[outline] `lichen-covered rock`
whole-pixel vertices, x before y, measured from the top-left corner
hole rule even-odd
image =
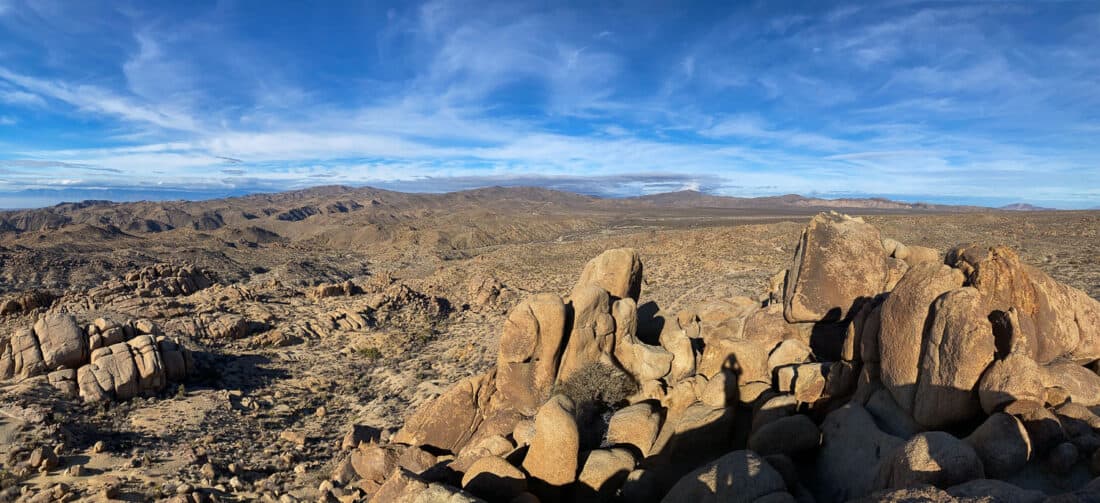
[[[803,231],[787,281],[784,299],[786,319],[791,322],[811,322],[848,319],[850,311],[858,300],[872,298],[884,291],[887,277],[886,255],[878,230],[861,219],[833,213],[820,213],[814,217]]]

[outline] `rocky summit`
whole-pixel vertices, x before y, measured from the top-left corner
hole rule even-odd
[[[0,298],[0,439],[0,500],[11,501],[97,500],[399,502],[591,502],[1100,501],[1100,301],[1034,265],[1010,247],[968,243],[940,248],[936,239],[914,242],[896,234],[896,221],[873,222],[829,211],[815,214],[801,231],[781,224],[730,227],[719,243],[714,230],[678,231],[670,239],[641,235],[671,253],[655,253],[626,239],[583,241],[588,263],[574,267],[567,280],[544,280],[559,271],[511,248],[466,259],[454,271],[441,264],[423,276],[377,272],[336,281],[290,283],[260,271],[250,280],[227,280],[195,262],[165,262],[133,268],[89,288],[24,290]],[[724,245],[748,234],[769,242],[778,272],[756,262],[749,295],[713,295],[747,260]],[[663,292],[677,275],[696,278],[696,284]]]

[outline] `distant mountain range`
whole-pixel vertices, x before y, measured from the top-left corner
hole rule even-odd
[[[366,187],[321,186],[302,190],[197,201],[147,201],[120,203],[98,200],[59,204],[44,208],[0,212],[0,233],[50,230],[78,224],[117,229],[127,233],[158,232],[180,228],[208,231],[224,227],[255,226],[267,221],[293,222],[329,216],[361,214],[375,222],[413,213],[481,208],[503,212],[536,208],[561,213],[628,213],[634,211],[701,209],[734,210],[740,212],[756,210],[805,213],[825,209],[880,211],[973,211],[987,208],[899,202],[881,198],[822,199],[791,195],[746,198],[709,195],[696,191],[683,191],[624,198],[606,198],[535,187],[492,187],[446,193],[406,193]]]
[[[997,209],[1012,211],[1057,211],[1053,208],[1041,207],[1026,203],[1022,203],[1018,202],[1002,206]]]

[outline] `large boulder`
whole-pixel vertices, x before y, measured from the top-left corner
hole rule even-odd
[[[846,501],[863,496],[873,490],[877,469],[885,457],[903,444],[904,440],[882,432],[876,425],[871,415],[862,407],[855,403],[850,403],[828,414],[821,426],[822,434],[822,445],[818,452],[815,465],[817,479],[821,486],[818,491],[823,501]]]
[[[523,472],[503,459],[497,456],[487,456],[481,458],[472,464],[462,477],[462,486],[464,490],[491,501],[510,501],[527,490],[527,480]]]
[[[964,441],[973,447],[981,460],[987,476],[1000,479],[1006,478],[1020,471],[1031,457],[1031,442],[1023,423],[1011,415],[1003,413],[994,413]]]
[[[640,295],[643,272],[643,266],[639,256],[635,250],[626,248],[619,248],[605,251],[587,263],[570,297],[576,297],[584,285],[595,285],[606,291],[615,298],[630,298],[637,302]]]
[[[741,503],[749,503],[775,493],[785,493],[787,488],[782,476],[760,456],[752,451],[741,450],[731,452],[687,474],[676,483],[661,501],[667,503],[716,503],[720,502]]]
[[[576,372],[592,364],[599,363],[610,363],[615,339],[615,322],[611,312],[610,296],[606,290],[594,284],[584,282],[575,288],[570,298],[573,314],[573,326],[562,355],[557,378],[559,382],[566,381]]]
[[[795,454],[815,449],[819,446],[822,433],[808,416],[801,414],[795,414],[769,422],[753,432],[748,441],[748,448],[764,456],[776,454]]]
[[[820,213],[814,217],[803,231],[787,281],[784,299],[786,319],[791,322],[837,321],[848,318],[849,312],[859,300],[872,298],[884,290],[887,277],[886,255],[878,230],[861,219],[833,213]]]
[[[169,380],[177,380],[185,377],[192,371],[191,353],[177,341],[163,336],[140,335],[127,341],[100,348],[92,352],[89,364],[81,366],[77,371],[76,378],[80,396],[86,402],[94,402],[111,399],[125,400],[135,396],[151,394],[164,388]]]
[[[512,310],[505,322],[500,340],[497,361],[496,391],[492,399],[493,408],[511,408],[524,415],[531,416],[548,397],[556,379],[565,331],[567,311],[561,298],[553,294],[539,294],[525,299]]]
[[[1036,362],[1021,352],[1012,352],[1002,359],[994,361],[980,379],[978,388],[980,403],[984,412],[991,414],[1011,406],[1016,409],[1041,407],[1044,401],[1045,389],[1042,370]]]
[[[575,417],[576,407],[572,400],[564,395],[555,395],[541,407],[535,417],[535,431],[527,454],[523,462],[523,468],[531,477],[551,486],[562,487],[576,480],[579,462],[580,434]]]
[[[656,346],[644,343],[636,337],[637,325],[637,305],[633,299],[628,298],[615,301],[612,307],[612,314],[615,324],[614,358],[639,384],[664,377],[670,372],[673,359],[673,355],[661,346]]]
[[[962,288],[943,295],[933,304],[933,320],[926,334],[920,373],[913,408],[913,415],[917,422],[929,429],[933,429],[967,420],[981,413],[980,401],[975,389],[984,371],[993,360],[995,351],[994,337],[984,297],[975,288]]]
[[[422,479],[414,473],[404,469],[397,469],[385,482],[372,497],[370,501],[382,501],[396,503],[476,503],[484,501],[467,493],[441,483],[431,482]]]
[[[936,298],[951,290],[959,288],[965,279],[959,271],[943,265],[925,263],[913,267],[907,272],[882,305],[877,344],[881,381],[901,407],[907,411],[912,412],[920,368],[924,337],[929,319],[929,310]],[[864,338],[864,345],[874,342]]]
[[[1072,402],[1089,407],[1100,405],[1100,375],[1086,368],[1071,362],[1060,362],[1044,367],[1041,373],[1044,386],[1048,388],[1057,387],[1063,389],[1069,396]]]
[[[1042,335],[1033,339],[1033,346],[1028,354],[1041,364],[1046,364],[1062,356],[1072,353],[1083,342],[1077,322],[1077,307],[1079,298],[1070,287],[1060,284],[1038,269],[1022,263],[1014,251],[1006,247],[987,248],[974,245],[961,245],[948,252],[945,261],[966,274],[968,283],[979,290],[987,300],[990,311],[1004,311],[1015,308],[1018,313],[1020,323],[1028,333]]]
[[[66,314],[47,314],[34,324],[34,331],[41,349],[44,364],[49,371],[61,368],[76,368],[85,363],[89,355],[88,342],[87,338],[73,316]]]
[[[934,431],[918,434],[889,454],[881,463],[876,477],[875,486],[880,489],[904,488],[924,484],[945,488],[972,480],[986,478],[981,459],[970,445],[944,432]]]
[[[457,453],[468,443],[484,419],[484,411],[488,406],[490,398],[495,388],[495,378],[493,372],[467,378],[460,381],[437,398],[421,406],[406,421],[404,425],[392,438],[393,442],[437,449]]]
[[[589,499],[595,496],[601,501],[608,501],[612,500],[630,472],[634,470],[636,463],[634,455],[630,450],[623,448],[611,448],[609,449],[596,449],[588,452],[583,461],[581,469],[578,475],[576,488],[578,499]]]
[[[637,450],[643,457],[648,455],[660,429],[661,423],[661,413],[651,404],[647,402],[642,402],[621,409],[615,412],[609,420],[606,440],[609,445],[625,445],[630,446]]]

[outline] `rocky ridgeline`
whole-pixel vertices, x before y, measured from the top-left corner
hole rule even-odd
[[[1100,491],[1100,454],[1100,375],[1100,303],[1023,263],[1011,249],[961,245],[946,253],[885,239],[863,220],[832,213],[815,216],[801,236],[792,264],[759,299],[719,299],[671,314],[640,300],[643,267],[635,251],[612,249],[590,261],[566,299],[551,292],[530,296],[511,309],[501,333],[495,369],[463,380],[415,412],[386,444],[353,429],[343,445],[351,451],[321,488],[327,500],[418,501],[819,501],[978,501],[1042,501],[1050,494],[1062,494],[1057,501],[1094,501]]]
[[[182,381],[192,370],[192,354],[175,339],[164,336],[153,323],[143,320],[120,325],[101,318],[82,328],[72,315],[53,313],[41,317],[30,327],[17,330],[9,336],[0,338],[0,379],[44,379],[70,399],[80,397],[85,403],[114,399],[123,400],[160,391],[171,381]]]

